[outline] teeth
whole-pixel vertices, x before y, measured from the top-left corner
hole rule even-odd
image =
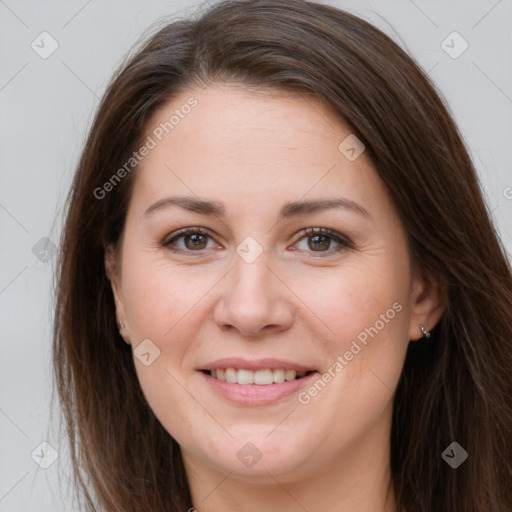
[[[273,382],[276,383],[281,383],[285,381],[285,370],[281,369],[277,369],[273,370]]]
[[[267,369],[254,371],[243,369],[226,368],[228,369],[223,369],[211,370],[211,376],[220,380],[226,381],[230,383],[235,383],[245,385],[249,384],[268,385],[275,383],[282,383],[286,381],[292,381],[298,378],[304,377],[307,373],[307,371],[301,371],[278,369]]]
[[[238,384],[251,384],[255,383],[255,372],[253,371],[243,369],[239,369],[238,372],[238,376],[237,380]]]
[[[233,383],[237,383],[238,381],[238,371],[232,368],[227,368],[225,374],[227,383],[228,382]]]
[[[286,381],[290,381],[295,380],[297,373],[295,370],[286,370],[285,373],[285,379]]]

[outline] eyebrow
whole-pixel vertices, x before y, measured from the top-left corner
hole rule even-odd
[[[331,209],[347,209],[371,219],[371,215],[367,210],[357,203],[351,200],[344,198],[335,198],[331,199],[324,199],[304,201],[298,201],[286,203],[281,209],[278,216],[278,221],[289,218],[301,216]],[[144,217],[156,211],[174,206],[177,206],[192,212],[208,216],[218,216],[222,218],[226,217],[226,210],[224,205],[216,201],[203,200],[189,196],[175,196],[162,199],[156,202],[152,205],[144,212]]]

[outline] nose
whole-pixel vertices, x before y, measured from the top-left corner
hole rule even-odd
[[[227,274],[223,283],[221,295],[215,306],[214,320],[222,330],[236,330],[244,336],[255,337],[285,330],[291,326],[293,321],[293,309],[289,299],[293,292],[284,284],[286,280],[271,268],[264,252],[253,263],[248,263],[235,254],[234,267]]]

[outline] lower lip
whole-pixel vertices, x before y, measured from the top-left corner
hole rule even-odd
[[[240,384],[231,383],[217,379],[203,372],[200,372],[207,383],[217,394],[230,401],[239,404],[249,406],[265,405],[274,403],[283,398],[298,392],[302,388],[308,385],[319,376],[319,372],[314,372],[302,378],[268,385]]]

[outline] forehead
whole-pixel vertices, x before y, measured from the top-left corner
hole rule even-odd
[[[364,152],[352,162],[339,149],[340,144],[353,134],[348,126],[324,103],[310,95],[270,91],[256,92],[238,87],[221,86],[183,91],[156,112],[146,125],[145,136],[152,140],[153,147],[140,163],[136,173],[135,195],[144,195],[148,200],[157,200],[165,193],[171,194],[180,193],[244,202],[250,199],[256,206],[256,198],[262,196],[279,203],[279,197],[298,198],[310,192],[316,196],[348,191],[354,200],[365,201],[378,192],[379,184],[371,162]]]
[[[270,146],[276,146],[276,157],[280,149],[309,149],[317,143],[319,139],[332,139],[324,142],[336,143],[340,130],[349,133],[349,129],[331,110],[327,105],[311,95],[287,93],[273,90],[255,91],[225,85],[187,91],[181,93],[157,111],[147,124],[146,129],[148,133],[157,131],[156,136],[169,147],[175,142],[192,142],[199,137],[204,148],[211,152],[222,152],[225,148],[229,148],[231,157],[243,156],[246,161],[247,155],[259,150],[263,146],[268,150]],[[288,157],[290,152],[283,151]],[[192,103],[196,104],[192,107],[187,107]]]

